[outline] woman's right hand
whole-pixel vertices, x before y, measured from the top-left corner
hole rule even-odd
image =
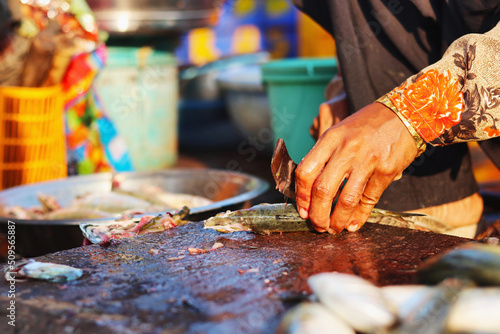
[[[338,233],[345,228],[352,232],[358,230],[366,221],[383,192],[391,182],[400,178],[404,169],[414,160],[418,152],[415,140],[404,124],[392,110],[380,103],[372,103],[325,131],[310,151],[302,160],[296,169],[296,201],[300,216],[311,221],[319,232],[329,231]],[[337,202],[332,213],[332,204],[337,197]]]

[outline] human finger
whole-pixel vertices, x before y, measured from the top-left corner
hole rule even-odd
[[[351,172],[339,194],[334,208],[329,217],[329,227],[338,232],[342,231],[348,224],[352,215],[359,205],[366,185],[371,175],[372,171],[369,169],[364,169],[354,168]]]
[[[343,181],[348,175],[348,170],[337,164],[328,164],[317,178],[311,190],[311,196],[309,214],[309,219],[315,227],[327,230],[331,226],[330,221],[330,216],[332,209],[333,202],[339,191],[343,183]],[[340,230],[334,229],[334,232],[340,232]]]
[[[296,201],[300,216],[306,220],[309,216],[308,212],[309,212],[311,196],[311,190],[315,181],[322,171],[329,159],[335,145],[335,139],[328,137],[326,140],[324,135],[318,140],[314,146],[298,165],[295,172],[296,180]]]
[[[354,232],[360,229],[368,219],[371,214],[373,209],[378,202],[382,194],[390,183],[390,180],[386,179],[382,180],[380,178],[372,176],[368,181],[366,185],[358,205],[356,209],[352,214],[346,228],[349,232]]]

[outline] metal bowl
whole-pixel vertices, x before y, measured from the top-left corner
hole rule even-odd
[[[268,188],[268,183],[256,177],[242,173],[210,169],[173,169],[153,172],[130,172],[114,174],[104,173],[82,176],[75,176],[60,180],[39,183],[11,188],[0,192],[0,204],[7,206],[18,205],[24,207],[30,207],[39,205],[37,194],[41,193],[55,196],[62,207],[69,205],[72,200],[78,196],[91,192],[111,192],[112,182],[118,182],[121,188],[126,190],[138,189],[140,185],[151,184],[158,186],[169,192],[180,193],[202,196],[214,201],[209,205],[191,208],[190,220],[196,221],[204,219],[221,211],[237,209],[243,207],[244,203],[264,193]],[[56,251],[81,246],[83,239],[78,224],[83,221],[105,221],[115,217],[84,220],[25,220],[0,217],[0,232],[6,233],[8,220],[15,222],[16,244],[16,251],[25,256],[36,256]]]
[[[259,140],[268,139],[266,144],[272,149],[273,143],[271,125],[271,115],[269,102],[267,94],[262,82],[260,66],[256,64],[246,66],[242,66],[238,68],[229,69],[218,76],[218,85],[224,93],[226,102],[232,121],[245,137],[251,136],[259,138]]]
[[[215,9],[219,5],[217,1],[211,0],[199,0],[195,1],[183,0],[143,0],[139,1],[125,0],[87,0],[95,15],[97,21],[101,29],[113,34],[147,34],[167,32],[180,32],[209,25]]]

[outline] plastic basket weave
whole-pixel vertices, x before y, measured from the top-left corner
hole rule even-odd
[[[0,87],[0,187],[3,189],[19,185],[54,179],[67,176],[66,149],[63,108],[64,98],[61,86],[43,88],[7,87]]]

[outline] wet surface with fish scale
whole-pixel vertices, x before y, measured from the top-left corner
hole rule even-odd
[[[106,247],[92,245],[59,252],[37,258],[41,261],[65,264],[84,269],[84,276],[78,280],[62,284],[30,280],[16,283],[16,333],[46,332],[93,333],[273,333],[284,311],[305,298],[309,293],[306,280],[310,275],[327,271],[353,273],[369,280],[378,285],[404,284],[413,282],[416,267],[425,259],[470,240],[442,235],[387,226],[367,224],[358,233],[344,233],[337,236],[309,233],[292,233],[263,236],[244,232],[225,234],[203,229],[203,223],[193,223],[164,233],[144,235],[134,238],[119,240]],[[8,284],[2,279],[0,288],[0,333],[14,333],[14,328],[7,324]],[[187,247],[209,248],[216,242],[224,243],[224,247],[199,255],[190,255]]]

